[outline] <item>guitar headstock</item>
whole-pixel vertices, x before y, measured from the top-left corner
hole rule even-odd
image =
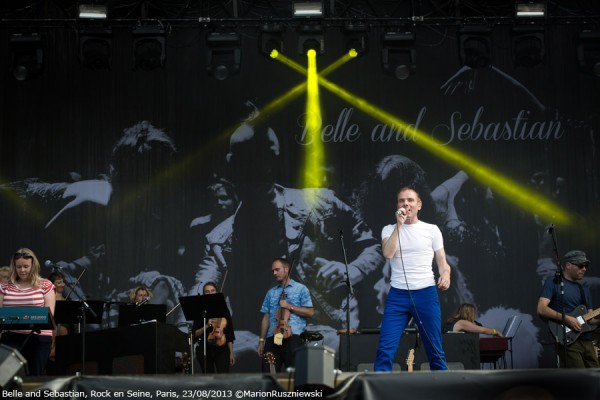
[[[276,359],[275,355],[271,352],[266,352],[264,356],[265,362],[270,365],[275,365],[276,363]]]
[[[276,359],[275,355],[271,352],[267,352],[264,354],[264,358],[265,362],[269,365],[269,372],[274,375],[277,371],[276,370]]]
[[[414,359],[414,354],[415,350],[414,349],[410,349],[406,361],[408,373],[413,371]]]

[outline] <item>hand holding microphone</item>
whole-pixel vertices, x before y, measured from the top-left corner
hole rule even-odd
[[[396,217],[402,216],[400,215],[406,216],[406,210],[403,208],[398,209],[395,213]]]

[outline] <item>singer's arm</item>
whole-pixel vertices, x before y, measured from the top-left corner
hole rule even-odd
[[[403,207],[395,212],[396,223],[392,232],[389,237],[383,238],[382,245],[382,253],[385,259],[392,259],[396,253],[399,249],[399,232],[407,217],[406,212]]]
[[[451,281],[450,276],[451,272],[451,268],[446,261],[446,257],[444,248],[443,247],[434,252],[435,261],[438,267],[439,278],[437,284],[439,289],[443,290],[447,290],[450,286]]]
[[[390,236],[383,239],[382,244],[382,253],[385,259],[392,259],[399,248],[398,235],[400,227],[396,224]]]

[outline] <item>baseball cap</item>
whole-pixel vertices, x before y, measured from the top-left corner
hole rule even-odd
[[[563,260],[565,262],[569,262],[569,263],[581,265],[582,264],[588,264],[591,262],[586,258],[586,253],[580,250],[571,250],[564,255]]]

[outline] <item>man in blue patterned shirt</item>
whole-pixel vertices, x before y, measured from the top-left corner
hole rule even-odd
[[[269,372],[269,364],[275,364],[275,371],[280,371],[283,364],[288,367],[294,366],[294,353],[298,348],[303,346],[303,342],[299,335],[304,331],[307,323],[307,318],[311,318],[314,314],[313,305],[308,288],[304,285],[291,279],[290,274],[291,264],[286,258],[276,258],[272,263],[271,269],[274,277],[278,284],[267,292],[260,311],[264,314],[261,322],[259,342],[257,350],[260,357],[264,359],[263,366],[263,372]]]

